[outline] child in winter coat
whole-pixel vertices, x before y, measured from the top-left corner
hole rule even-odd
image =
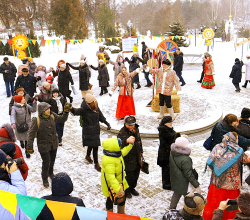
[[[121,150],[120,147],[122,142],[120,138],[114,137],[105,140],[101,143],[104,149],[104,154],[102,158],[102,170],[101,179],[102,191],[105,197],[107,197],[106,204],[106,211],[113,212],[113,202],[110,198],[109,192],[109,188],[112,187],[118,198],[125,196],[125,190],[129,187],[125,177],[125,164],[123,158],[125,156],[129,153],[133,146],[135,139],[132,135],[127,140],[128,145]],[[117,205],[117,209],[119,214],[125,214],[125,197],[124,201]]]
[[[62,96],[58,89],[53,89],[52,93],[52,97],[49,101],[48,103],[51,105],[51,111],[59,115],[62,115],[64,110],[64,106],[66,102],[65,98]],[[55,122],[56,126],[56,131],[58,135],[59,146],[62,146],[62,140],[64,128],[64,122],[60,123],[61,122]]]
[[[36,71],[37,67],[33,59],[34,58],[28,57],[28,66],[30,74],[34,76],[34,75]]]
[[[232,78],[232,82],[236,89],[235,91],[237,92],[241,92],[240,91],[239,83],[241,82],[242,74],[242,66],[244,65],[242,61],[240,61],[237,57],[235,60],[235,63],[233,67],[232,66],[232,70],[231,73],[229,77]]]
[[[200,184],[199,183],[196,179],[193,172],[193,165],[191,157],[190,159],[191,148],[188,147],[189,142],[188,141],[185,137],[179,137],[174,141],[176,142],[171,145],[171,150],[169,160],[170,171],[170,175],[171,187],[174,192],[171,199],[170,208],[168,209],[176,209],[178,203],[182,195],[186,195],[188,191],[188,186],[190,182],[193,187],[194,187],[196,192],[200,194],[201,194]]]
[[[42,87],[40,91],[40,94],[38,96],[38,101],[41,102],[49,102],[49,101],[52,97],[52,89],[53,91],[52,85],[47,82],[44,82]]]
[[[46,82],[46,74],[50,72],[51,72],[51,68],[48,70],[46,70],[46,66],[45,68],[42,64],[38,64],[37,67],[37,68],[34,75],[35,77],[39,77],[40,75],[41,79],[40,82],[38,84],[39,89],[41,90],[42,88],[42,83],[45,82]]]
[[[51,83],[52,89],[58,88],[57,87],[57,86],[54,81],[54,78],[50,73],[46,79],[46,83],[47,81],[50,85]]]
[[[21,132],[17,130],[17,126],[19,126],[23,124],[23,123],[27,123],[28,125],[28,127],[30,127],[31,121],[31,114],[32,112],[36,112],[37,108],[37,99],[34,99],[33,104],[33,106],[27,105],[27,104],[24,97],[20,95],[17,95],[13,97],[15,102],[12,108],[11,115],[10,120],[11,118],[11,124],[14,129],[15,129],[15,133],[17,138],[20,142],[21,147],[24,148],[25,148],[26,157],[30,159],[30,155],[31,154],[27,153],[27,146],[28,134],[28,130]]]
[[[91,68],[95,70],[98,70],[98,78],[97,78],[99,81],[99,87],[101,87],[101,91],[99,95],[102,96],[104,94],[108,93],[107,87],[109,86],[109,75],[108,70],[106,66],[104,61],[103,60],[99,60],[99,64],[98,67],[93,67],[95,66],[90,65]]]

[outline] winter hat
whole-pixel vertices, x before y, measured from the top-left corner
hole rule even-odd
[[[119,146],[120,147],[122,143],[122,140],[119,138],[117,138]]]
[[[51,83],[46,82],[42,82],[44,83],[42,84],[44,88],[51,85],[49,84]]]
[[[15,102],[20,103],[23,97],[22,95],[15,95],[14,98],[13,98]]]
[[[28,72],[30,71],[26,68],[22,68],[22,72]]]
[[[2,165],[6,160],[7,155],[0,149],[0,165]]]
[[[52,90],[52,94],[57,93],[59,94],[59,90],[56,88]]]
[[[48,80],[53,81],[54,78],[50,75],[47,75],[49,76],[45,79]]]
[[[171,64],[171,62],[167,59],[163,61],[163,64],[170,66]]]
[[[136,123],[136,118],[134,116],[128,115],[129,116],[125,116],[124,121],[125,124],[129,125],[129,126],[137,124]]]
[[[241,61],[237,58],[236,57],[235,62]]]
[[[175,145],[177,145],[179,147],[187,148],[189,143],[188,139],[184,137],[178,137],[175,141]]]
[[[140,43],[143,45],[145,45],[145,42],[143,41]]]
[[[65,68],[66,68],[66,64],[64,63],[60,65],[60,67]]]
[[[241,193],[237,199],[238,206],[242,213],[246,215],[246,216],[250,216],[250,193],[246,193],[248,192],[244,193]]]
[[[166,116],[161,120],[160,125],[166,125],[164,124],[169,123],[173,122],[173,120],[171,116]]]
[[[21,60],[23,63],[24,65],[28,60],[28,58],[26,57]]]
[[[28,57],[28,61],[30,61],[34,59],[32,57]]]
[[[100,58],[99,63],[101,62],[106,63],[101,59]]]
[[[4,57],[3,59],[4,61],[8,61],[9,60],[8,57]]]
[[[51,187],[52,185],[52,195],[58,196],[62,196],[69,195],[73,190],[73,184],[71,179],[68,175],[68,174],[64,172],[59,172],[61,173],[58,173],[53,177]]]
[[[202,195],[201,195],[197,193],[190,193],[186,195],[184,199],[184,207],[183,209],[188,213],[192,215],[199,215],[199,214],[204,208],[207,202]],[[183,210],[180,210],[180,214],[182,215],[183,214]]]
[[[95,96],[89,93],[87,93],[85,97],[85,100],[88,104],[93,102],[97,100],[96,99]]]
[[[250,118],[250,109],[248,108],[243,108],[241,114],[241,118]]]
[[[16,93],[19,93],[20,91],[24,91],[24,88],[20,87],[16,90]]]
[[[7,143],[1,145],[1,150],[5,152],[6,154],[12,158],[15,156],[16,149],[15,144],[11,142],[7,142]]]

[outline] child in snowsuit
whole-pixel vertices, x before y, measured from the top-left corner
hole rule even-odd
[[[46,66],[45,68],[42,64],[38,64],[37,67],[37,68],[34,75],[35,77],[39,77],[40,75],[41,79],[38,83],[38,87],[41,91],[42,87],[42,83],[45,82],[46,82],[46,74],[50,72],[51,72],[51,68],[48,70],[46,70]]]

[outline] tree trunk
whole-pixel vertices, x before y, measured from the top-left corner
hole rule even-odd
[[[65,40],[65,49],[64,53],[67,53],[67,42]]]

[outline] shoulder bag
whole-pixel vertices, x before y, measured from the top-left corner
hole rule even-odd
[[[29,128],[27,122],[26,121],[27,109],[25,106],[25,121],[21,124],[16,123],[16,128],[18,133],[23,133],[27,131],[28,131]]]

